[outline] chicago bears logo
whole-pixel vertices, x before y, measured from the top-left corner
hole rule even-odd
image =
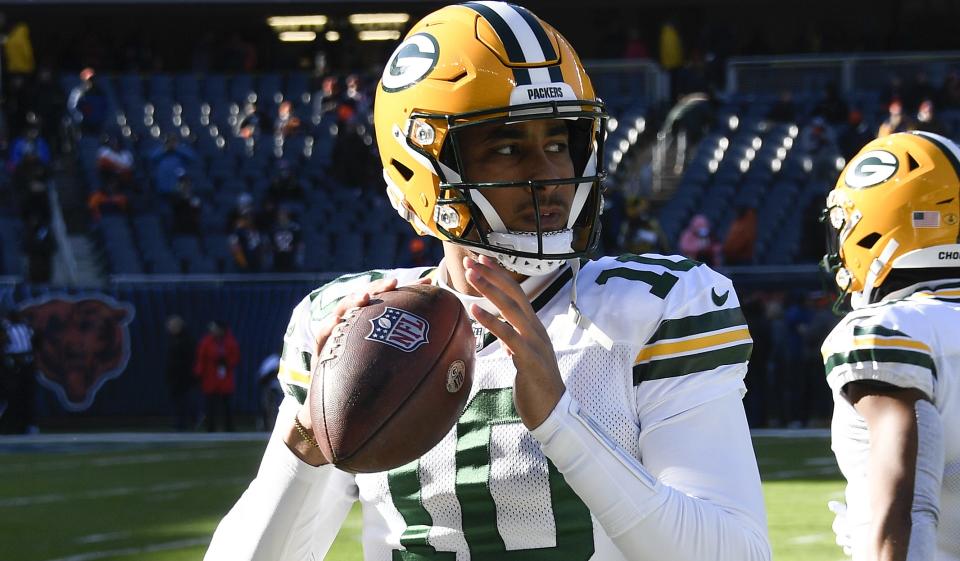
[[[39,338],[38,348],[34,349],[35,361],[40,374],[39,382],[56,393],[61,405],[69,411],[81,411],[90,407],[97,392],[105,382],[120,375],[127,365],[130,355],[130,340],[128,326],[134,315],[134,310],[129,304],[117,302],[110,297],[99,296],[77,298],[56,296],[21,305],[21,311]]]
[[[898,161],[896,155],[884,150],[872,150],[856,158],[849,166],[844,178],[847,185],[855,189],[871,187],[884,182],[894,175],[898,168]]]
[[[412,352],[424,344],[428,343],[429,322],[414,314],[404,310],[391,307],[386,307],[384,311],[380,316],[369,320],[372,328],[370,333],[364,339],[379,342],[395,347],[405,352]]]
[[[425,33],[419,33],[409,37],[398,46],[387,63],[381,81],[381,87],[387,92],[395,92],[408,88],[421,80],[434,69],[439,58],[439,47],[435,38]]]

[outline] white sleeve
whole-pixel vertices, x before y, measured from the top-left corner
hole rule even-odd
[[[357,496],[357,491],[353,476],[329,466],[313,467],[301,461],[287,447],[276,428],[269,441],[257,475],[248,488],[218,526],[205,556],[204,561],[298,561],[304,559],[323,559]],[[292,419],[300,405],[294,398],[287,396],[281,406],[278,418]],[[276,427],[290,426],[278,420]]]
[[[624,556],[631,561],[699,561],[705,559],[724,561],[766,561],[771,558],[759,475],[739,392],[735,390],[688,409],[642,432],[643,464],[614,443],[598,424],[586,415],[569,393],[565,393],[550,417],[532,432],[568,483],[585,503]]]

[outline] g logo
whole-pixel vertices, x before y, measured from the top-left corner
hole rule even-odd
[[[385,92],[396,92],[407,88],[417,83],[433,70],[439,58],[439,47],[435,38],[425,33],[419,33],[409,37],[398,46],[387,63],[380,83]]]
[[[884,182],[894,175],[899,167],[899,163],[895,155],[885,150],[872,150],[859,156],[849,165],[844,178],[845,183],[850,187],[856,189],[872,187]]]

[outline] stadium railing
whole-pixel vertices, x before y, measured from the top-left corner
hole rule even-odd
[[[960,51],[941,51],[937,52],[905,52],[874,54],[851,53],[795,56],[750,56],[729,58],[726,65],[726,94],[731,95],[751,93],[775,95],[786,90],[796,93],[822,91],[827,84],[834,83],[844,95],[867,90],[879,90],[889,85],[892,76],[912,79],[919,70],[925,72],[931,83],[940,83],[950,69],[960,67]]]

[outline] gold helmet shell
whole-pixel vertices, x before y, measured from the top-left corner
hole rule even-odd
[[[836,275],[836,281],[841,290],[851,294],[854,309],[872,302],[872,292],[883,285],[893,269],[939,268],[960,267],[960,154],[960,148],[951,140],[936,134],[916,131],[909,133],[898,133],[872,140],[846,165],[833,190],[828,194],[825,218],[828,227],[826,264]]]
[[[601,156],[606,114],[579,59],[569,43],[555,29],[524,8],[502,2],[471,2],[437,9],[416,24],[389,58],[377,89],[374,112],[376,133],[388,194],[394,207],[421,234],[478,248],[535,258],[569,258],[582,256],[595,245],[599,231]],[[580,189],[570,219],[573,238],[570,250],[553,256],[544,250],[543,231],[535,251],[511,251],[492,243],[478,223],[497,222],[482,220],[482,189],[509,185],[465,182],[458,163],[457,131],[478,123],[566,118],[583,136],[577,143],[571,138],[571,155],[577,176],[561,183],[573,183]],[[534,182],[517,181],[512,186],[535,187]]]

